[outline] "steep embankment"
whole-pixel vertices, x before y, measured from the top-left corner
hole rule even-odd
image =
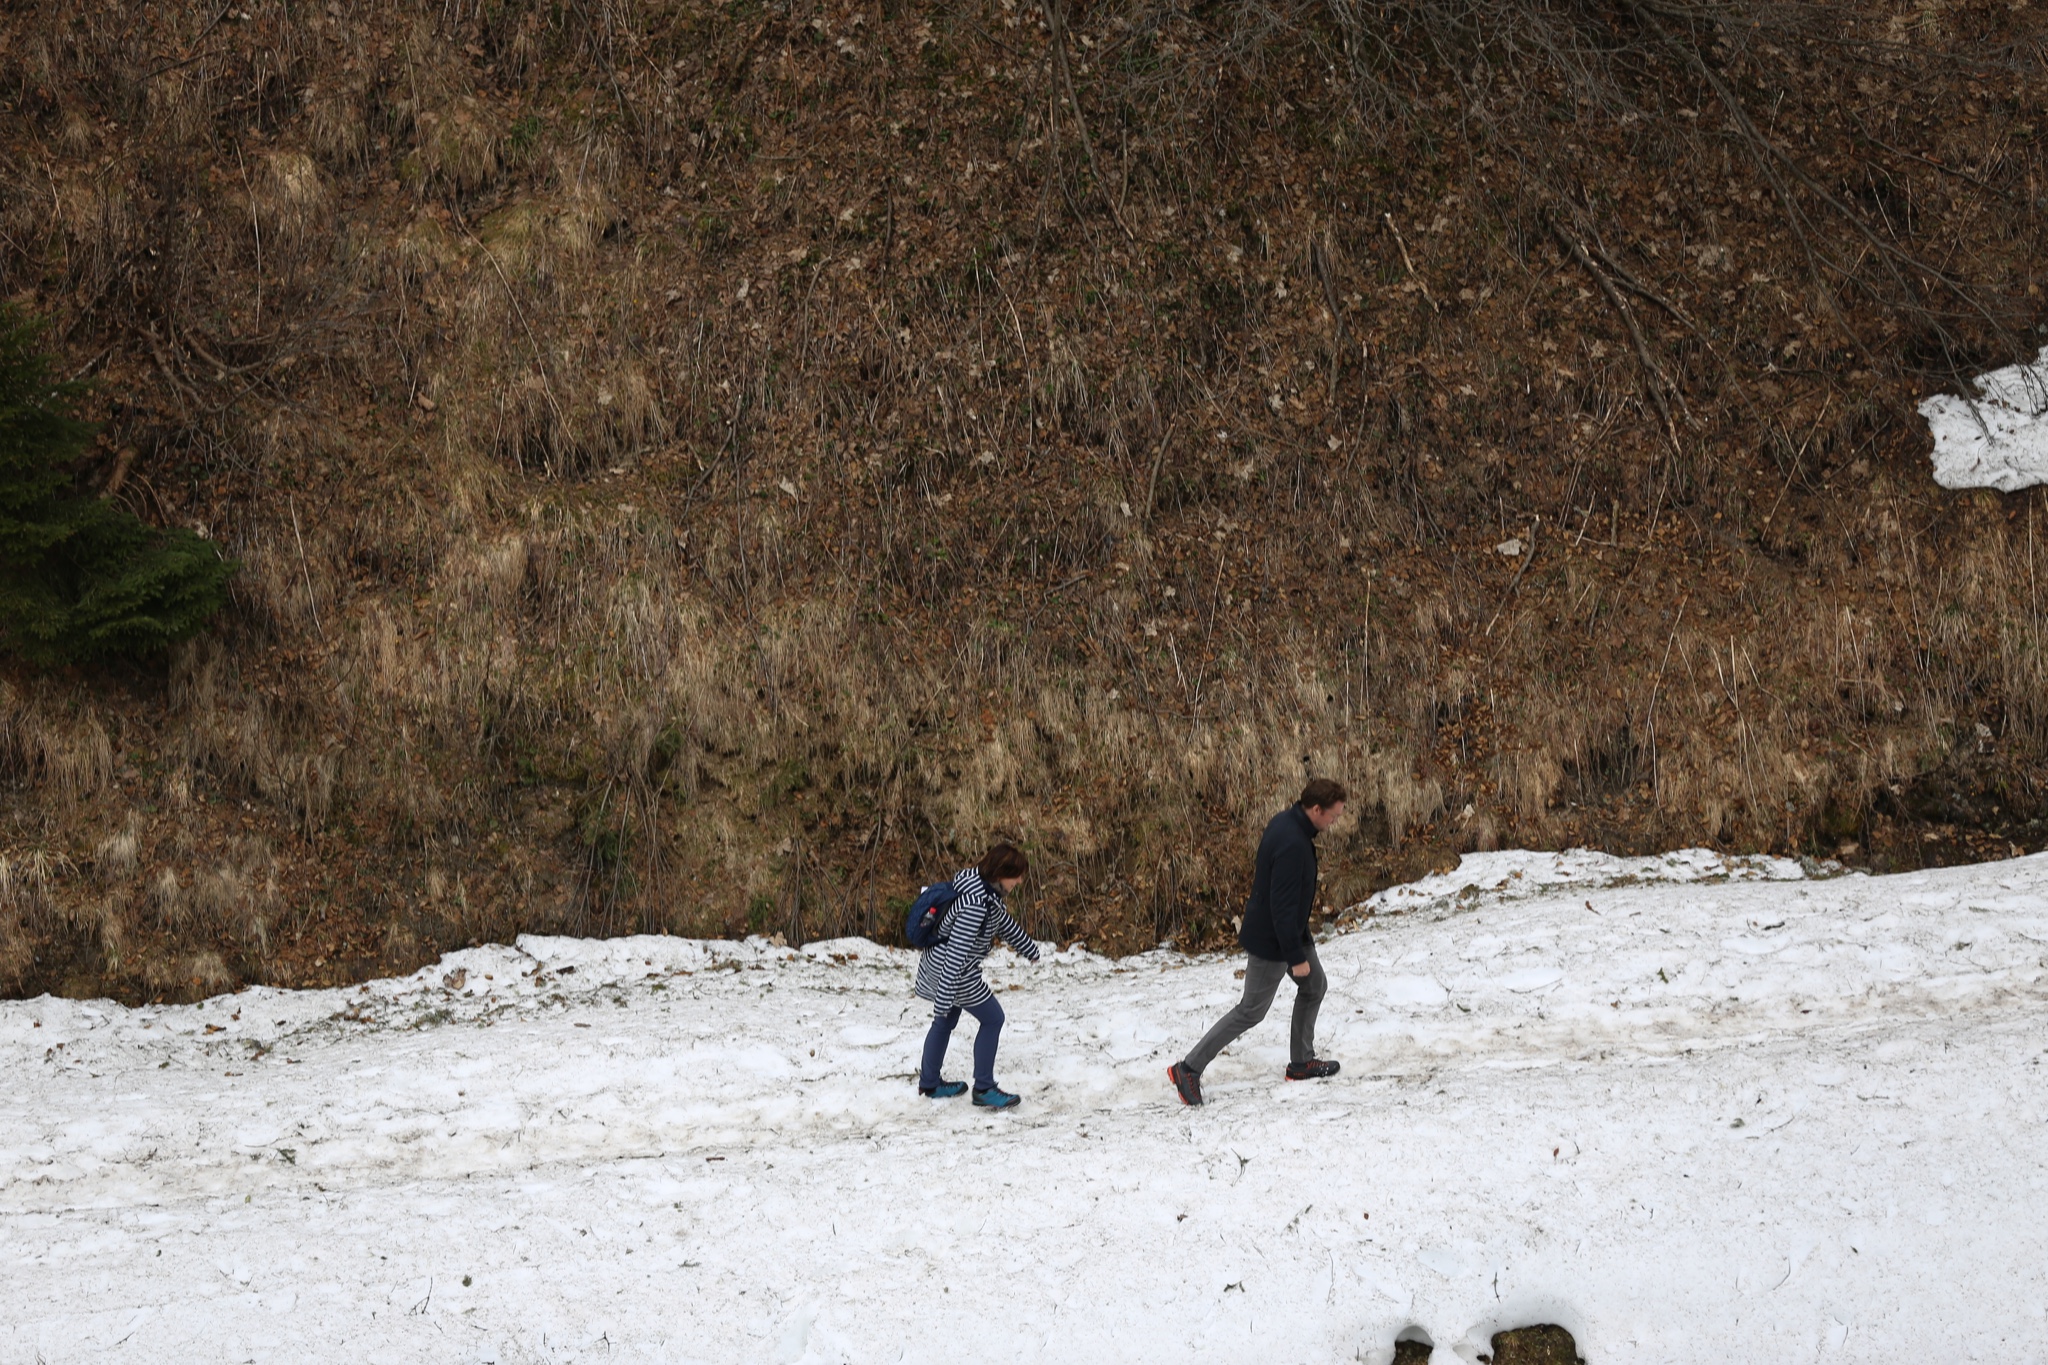
[[[880,933],[913,873],[949,868],[997,832],[1031,847],[1035,929],[1107,945],[1218,941],[1256,822],[1311,770],[1344,776],[1365,816],[1329,853],[1334,899],[1495,840],[1838,850],[1892,865],[2038,847],[2045,677],[2035,546],[2041,494],[1948,493],[1929,484],[1916,397],[2032,352],[2043,316],[2042,10],[2002,4],[1929,8],[1431,6],[825,8],[594,3],[192,10],[93,2],[18,8],[0,22],[0,287],[50,315],[66,365],[97,380],[105,448],[85,477],[152,517],[205,526],[244,562],[233,608],[200,646],[128,673],[7,679],[4,979],[14,987],[172,996],[250,979],[332,982],[525,929]]]

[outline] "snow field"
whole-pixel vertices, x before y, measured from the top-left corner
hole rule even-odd
[[[50,999],[0,1004],[0,1081],[0,1364],[75,1361],[1167,1361],[1386,1361],[1404,1328],[1426,1332],[1444,1365],[1477,1358],[1494,1329],[1555,1320],[1590,1361],[1881,1360],[1938,1349],[1954,1360],[2048,1360],[2043,1069],[2048,973],[2048,856],[1902,877],[1807,879],[1796,864],[1688,853],[1652,860],[1516,853],[1469,856],[1455,873],[1384,893],[1321,950],[1331,981],[1319,1042],[1346,1070],[1327,1084],[1284,1084],[1286,989],[1271,1018],[1209,1070],[1207,1108],[1180,1108],[1162,1072],[1236,996],[1235,960],[1154,953],[1116,963],[1070,948],[1034,968],[999,950],[989,971],[1010,1016],[997,1074],[1026,1104],[1000,1116],[916,1097],[911,1076],[929,1008],[909,995],[912,955],[852,939],[786,950],[760,942],[538,939],[455,954],[413,977],[331,992],[248,991],[189,1007],[139,1009]],[[951,1072],[963,1071],[972,1022],[962,1021]]]

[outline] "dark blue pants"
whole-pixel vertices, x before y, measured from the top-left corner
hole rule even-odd
[[[966,1007],[979,1024],[973,1047],[974,1067],[974,1089],[978,1091],[994,1088],[993,1064],[1005,1016],[1000,1004],[992,998],[982,1004]],[[938,1085],[947,1048],[963,1009],[955,1007],[945,1014],[935,1016],[924,1043],[920,1081],[922,1089]]]

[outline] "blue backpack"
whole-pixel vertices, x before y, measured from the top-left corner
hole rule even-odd
[[[950,881],[942,881],[923,888],[910,907],[905,925],[905,938],[912,948],[929,949],[944,941],[939,929],[946,912],[960,894]]]

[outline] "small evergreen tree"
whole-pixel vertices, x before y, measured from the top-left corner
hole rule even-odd
[[[41,350],[39,325],[18,310],[0,304],[0,647],[42,665],[151,654],[198,632],[225,602],[227,582],[237,567],[206,540],[186,529],[151,527],[114,503],[78,492],[74,469],[94,430],[75,414],[83,385],[53,378],[52,358]]]

